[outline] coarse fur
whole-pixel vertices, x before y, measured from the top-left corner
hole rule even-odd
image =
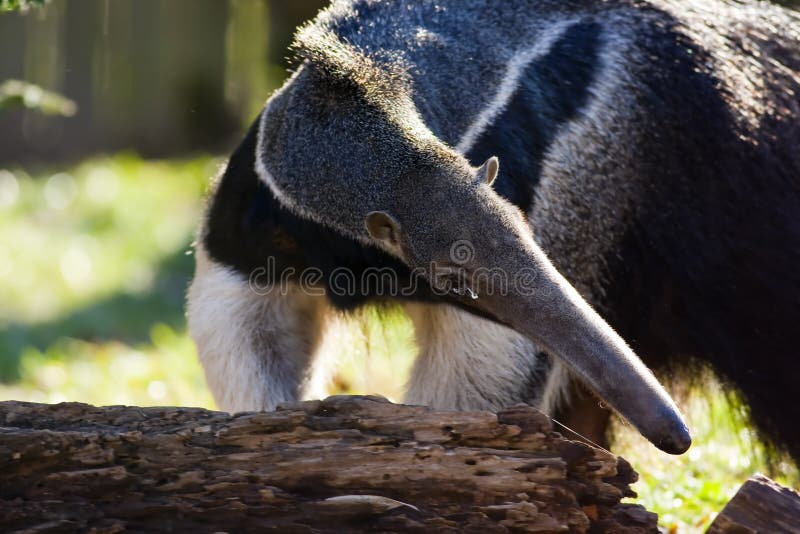
[[[308,295],[293,286],[266,296],[253,291],[245,278],[229,267],[216,263],[208,257],[203,245],[199,243],[195,248],[197,268],[195,278],[189,290],[188,329],[198,347],[200,360],[205,369],[207,381],[219,405],[229,411],[274,410],[278,404],[302,397],[318,398],[324,394],[325,367],[316,361],[328,313],[325,299]]]
[[[291,79],[272,98],[232,158],[215,191],[199,241],[204,253],[189,298],[189,323],[217,401],[226,410],[269,408],[278,401],[303,395],[324,319],[309,319],[308,296],[296,293],[262,305],[247,285],[248,275],[274,257],[279,271],[319,268],[323,285],[340,266],[358,274],[375,267],[392,269],[404,282],[413,276],[403,251],[373,240],[363,223],[368,212],[386,211],[415,237],[414,255],[431,258],[443,247],[441,229],[458,227],[478,244],[482,229],[470,227],[470,215],[452,203],[454,183],[469,190],[470,168],[498,155],[502,169],[492,189],[523,211],[537,242],[555,266],[650,366],[668,375],[687,365],[708,365],[745,399],[757,428],[800,460],[800,405],[793,400],[798,364],[800,293],[800,17],[784,9],[753,2],[655,0],[462,2],[356,0],[336,2],[299,33],[294,48],[299,65]],[[564,369],[539,351],[533,342],[451,296],[442,296],[423,285],[404,298],[414,320],[421,353],[409,387],[409,400],[457,409],[495,409],[518,401],[542,403],[554,410],[563,385]],[[347,294],[312,299],[314,309],[350,310],[383,297],[369,285]],[[253,342],[265,331],[284,333],[258,345]],[[275,314],[280,305],[297,311]]]
[[[507,327],[473,315],[452,306],[409,303],[405,308],[413,323],[417,342],[421,350],[412,370],[405,401],[409,403],[427,405],[438,409],[483,410],[497,411],[524,400],[530,402],[541,401],[542,410],[549,411],[554,409],[552,397],[542,398],[550,366],[546,359],[533,357],[537,350],[530,340]]]

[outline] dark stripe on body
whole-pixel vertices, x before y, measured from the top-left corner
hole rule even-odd
[[[481,135],[467,154],[467,160],[478,166],[491,156],[499,156],[501,169],[493,189],[527,214],[532,206],[535,189],[539,180],[542,159],[561,126],[573,119],[585,105],[589,96],[589,89],[597,69],[601,29],[599,23],[576,23],[567,29],[546,55],[528,65],[514,94],[502,114]]]

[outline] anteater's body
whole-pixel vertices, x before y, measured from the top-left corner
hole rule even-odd
[[[290,81],[272,99],[231,160],[216,189],[198,243],[198,274],[190,293],[189,322],[216,397],[224,409],[271,408],[278,402],[314,392],[313,354],[320,341],[329,309],[351,310],[381,296],[373,286],[315,297],[292,287],[280,294],[260,295],[247,286],[251,275],[273,258],[277,272],[319,267],[325,286],[338,266],[359,273],[374,267],[390,267],[405,281],[413,261],[372,240],[364,225],[364,214],[384,209],[397,216],[413,236],[429,234],[414,225],[469,226],[471,212],[434,181],[414,178],[463,157],[476,166],[497,155],[501,169],[492,189],[522,210],[538,243],[556,267],[650,366],[668,373],[692,362],[706,363],[742,393],[759,428],[800,458],[800,405],[795,398],[800,359],[800,18],[776,7],[715,1],[441,1],[342,1],[299,34],[296,48],[300,66]],[[412,375],[408,400],[452,408],[498,408],[521,401],[537,402],[552,410],[563,388],[565,370],[541,354],[532,340],[494,321],[517,325],[489,309],[471,310],[469,303],[422,288],[402,298],[415,324],[421,354]]]

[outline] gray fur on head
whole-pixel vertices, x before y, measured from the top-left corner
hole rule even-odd
[[[300,32],[301,44],[298,53],[305,61],[288,84],[271,99],[262,116],[259,150],[262,175],[269,175],[269,185],[289,207],[308,217],[360,239],[368,239],[363,224],[367,212],[379,210],[398,211],[397,201],[423,189],[420,184],[433,185],[442,182],[441,176],[445,174],[466,182],[474,171],[464,158],[447,147],[430,132],[419,115],[411,98],[408,77],[399,62],[382,62],[360,53],[328,32],[312,26]]]

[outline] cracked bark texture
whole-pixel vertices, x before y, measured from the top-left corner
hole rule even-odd
[[[719,514],[709,528],[706,534],[756,534],[760,533],[779,534],[800,534],[800,493],[777,483],[763,475],[757,474],[744,483],[732,499]]]
[[[289,404],[273,412],[229,414],[193,408],[96,407],[77,403],[46,405],[12,401],[0,402],[0,531],[38,532],[241,532],[271,530],[282,532],[607,532],[630,533],[656,532],[656,515],[637,505],[620,503],[621,498],[634,495],[629,486],[638,477],[625,460],[553,432],[548,418],[533,408],[521,405],[496,414],[481,412],[436,412],[424,407],[393,404],[380,397],[339,397]]]

